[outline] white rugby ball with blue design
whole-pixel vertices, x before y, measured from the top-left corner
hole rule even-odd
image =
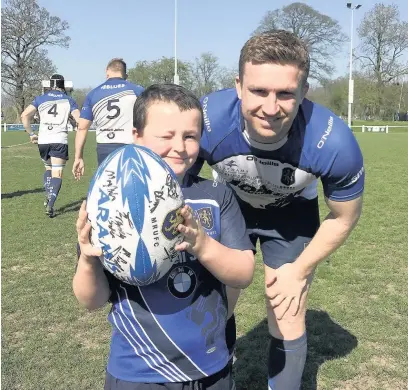
[[[88,192],[87,203],[88,217],[92,225],[91,244],[101,248],[104,254],[100,257],[104,267],[117,278],[129,284],[141,286],[153,283],[165,275],[170,269],[178,255],[173,246],[182,241],[182,236],[176,228],[183,220],[179,212],[184,203],[180,186],[173,171],[160,157],[149,149],[138,145],[126,145],[111,153],[99,167],[93,178]]]

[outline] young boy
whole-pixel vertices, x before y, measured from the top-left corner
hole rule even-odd
[[[186,204],[181,211],[184,221],[177,229],[186,237],[176,248],[179,252],[179,258],[165,277],[148,286],[138,287],[124,284],[105,271],[96,256],[101,254],[100,250],[91,246],[88,237],[91,225],[86,223],[85,204],[81,209],[77,223],[77,227],[81,253],[73,283],[74,292],[79,302],[90,310],[99,308],[109,300],[113,305],[109,317],[113,329],[110,353],[107,369],[105,389],[149,390],[160,389],[180,390],[185,389],[229,390],[234,388],[225,336],[225,327],[229,310],[226,287],[245,288],[251,283],[254,270],[253,247],[247,235],[244,221],[238,205],[231,191],[223,185],[186,174],[198,156],[203,116],[200,103],[194,95],[182,87],[170,84],[149,86],[137,99],[134,109],[134,142],[149,148],[162,157],[174,171],[182,187]]]

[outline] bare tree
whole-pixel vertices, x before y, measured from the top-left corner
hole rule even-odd
[[[149,86],[156,83],[172,83],[174,79],[174,58],[162,57],[162,59],[150,61],[138,61],[133,68],[128,69],[128,76],[129,80],[140,85],[147,88]],[[180,84],[187,88],[191,88],[192,85],[190,67],[188,63],[177,59],[178,74],[180,79]]]
[[[197,96],[202,96],[218,89],[218,85],[220,68],[217,57],[210,52],[202,53],[200,57],[195,59],[195,63],[192,66],[192,72],[194,80],[194,90]]]
[[[40,82],[44,77],[48,78],[55,69],[50,59],[47,58],[47,53],[44,47],[51,46],[68,47],[70,38],[63,33],[68,29],[68,23],[55,16],[51,16],[47,10],[39,6],[36,0],[5,0],[2,9],[2,20],[1,29],[2,37],[1,54],[3,91],[14,98],[18,113],[21,113],[36,86],[41,86]]]
[[[277,29],[282,29],[293,32],[297,36],[302,39],[308,44],[311,60],[310,78],[314,79],[321,82],[330,77],[333,73],[335,69],[333,65],[333,58],[337,56],[341,49],[342,44],[348,39],[342,32],[341,27],[337,21],[328,16],[321,13],[304,3],[297,2],[273,11],[268,11],[253,34],[254,35],[270,30]]]
[[[361,42],[358,59],[362,62],[362,68],[369,72],[377,82],[379,87],[399,78],[400,75],[408,74],[408,63],[403,56],[407,51],[408,47],[408,23],[400,21],[399,11],[397,5],[385,5],[380,3],[375,5],[373,9],[366,13],[362,22],[358,29],[358,32]]]
[[[234,88],[235,86],[235,80],[238,74],[238,70],[224,67],[220,69],[219,76],[219,87],[222,88]]]

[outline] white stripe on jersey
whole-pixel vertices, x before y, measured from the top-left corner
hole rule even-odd
[[[196,200],[190,199],[185,199],[185,203],[199,204],[202,203],[206,204],[210,204],[218,208],[220,207],[219,204],[219,203],[212,199],[200,199]]]
[[[126,91],[121,91],[115,94],[107,96],[104,98],[100,100],[92,107],[92,111],[94,118],[95,121],[99,115],[101,110],[106,106],[108,101],[110,100],[119,98],[126,95],[134,95],[136,96],[133,90],[124,90]]]
[[[127,340],[134,350],[137,355],[140,356],[151,369],[157,372],[171,382],[182,382],[189,381],[192,379],[186,375],[173,363],[169,361],[166,357],[154,344],[148,336],[136,317],[131,306],[128,298],[126,289],[121,286],[121,287],[125,292],[127,302],[132,313],[132,320],[128,318],[123,308],[119,293],[117,291],[119,303],[121,311],[112,312],[112,317],[117,328]],[[146,338],[141,335],[131,322],[134,320],[143,332]],[[133,333],[125,324],[124,320],[125,318],[133,330]],[[119,317],[123,327],[119,327],[116,317]]]
[[[133,136],[132,132],[133,126],[133,108],[137,97],[133,90],[126,90],[106,97],[97,102],[92,108],[94,120],[94,124],[96,128],[96,139],[98,143],[121,143],[128,144],[133,142]]]
[[[207,374],[203,371],[192,361],[190,357],[183,352],[164,330],[154,315],[149,306],[142,293],[141,289],[138,286],[139,291],[144,303],[149,311],[152,315],[152,317],[155,321],[158,326],[162,331],[163,333],[168,339],[183,356],[188,360],[189,360],[192,365],[197,368],[197,370],[203,374],[204,376],[208,376],[208,374]]]
[[[192,379],[183,372],[179,367],[169,360],[168,359],[155,345],[151,340],[137,319],[137,318],[130,303],[127,292],[127,290],[121,286],[121,287],[124,291],[126,296],[126,300],[127,300],[132,313],[133,318],[138,324],[146,337],[151,344],[162,357],[170,367],[174,372],[175,370],[175,375],[180,375],[182,379],[182,381],[191,381]]]
[[[146,357],[150,357],[148,354],[144,353],[142,348],[139,343],[135,340],[137,344],[137,346],[135,346],[131,340],[128,337],[118,324],[114,314],[112,312],[112,318],[114,322],[116,327],[122,335],[123,335],[134,350],[135,354],[141,357],[145,362],[152,370],[156,371],[170,382],[174,382],[175,381],[172,377],[165,374],[155,367],[154,368]],[[138,351],[138,346],[141,350],[140,354]],[[122,319],[121,321],[124,327],[124,325]]]

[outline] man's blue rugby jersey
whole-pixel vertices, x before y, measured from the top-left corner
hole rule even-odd
[[[116,77],[109,79],[88,93],[81,111],[80,117],[92,121],[96,129],[96,139],[97,143],[105,143],[128,144],[133,143],[133,136],[132,132],[133,124],[133,109],[136,98],[144,91],[143,87],[134,84],[122,78]]]
[[[140,287],[131,286],[121,282],[105,271],[110,284],[112,308],[109,317],[113,329],[110,354],[107,369],[113,377],[132,382],[183,382],[202,378],[216,373],[227,365],[229,354],[225,340],[225,327],[228,309],[225,286],[219,281],[193,256],[184,251],[175,258],[173,267],[162,279],[148,286]],[[208,235],[228,247],[243,250],[250,250],[254,248],[245,232],[245,224],[237,202],[231,190],[222,184],[194,177],[188,176],[183,187],[185,202],[192,207]]]
[[[205,160],[215,170],[219,180],[227,182],[236,193],[242,206],[245,218],[256,209],[260,211],[259,215],[265,215],[265,209],[276,211],[283,208],[288,212],[290,205],[306,199],[313,199],[317,197],[317,178],[321,178],[325,196],[334,201],[345,201],[357,198],[362,194],[364,183],[364,171],[362,155],[355,137],[345,123],[329,110],[306,99],[303,100],[288,136],[274,144],[263,144],[249,139],[241,112],[241,102],[238,98],[235,89],[227,89],[210,94],[202,99],[204,115],[204,126],[199,160],[192,169],[192,173],[198,173]]]
[[[78,108],[77,104],[73,98],[62,91],[56,90],[51,90],[41,95],[37,96],[31,104],[38,110],[40,121],[38,140],[38,144],[49,144],[53,143],[68,144],[68,120],[70,113]]]

